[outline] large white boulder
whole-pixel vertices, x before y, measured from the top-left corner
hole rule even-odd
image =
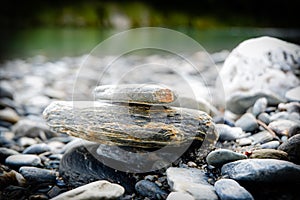
[[[261,97],[267,97],[269,104],[275,104],[286,101],[285,94],[288,90],[297,86],[300,84],[299,78],[295,75],[299,73],[300,65],[300,46],[270,37],[261,37],[247,40],[238,45],[230,54],[225,61],[220,73],[220,78],[224,88],[227,109],[228,109],[237,114],[243,114],[249,107],[253,105],[256,100]]]

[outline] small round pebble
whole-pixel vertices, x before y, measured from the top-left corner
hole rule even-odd
[[[247,158],[247,156],[243,154],[237,153],[233,151],[225,149],[218,149],[220,150],[215,150],[209,153],[207,157],[206,158],[207,163],[210,165],[217,166],[221,166],[226,163],[238,160],[245,159]]]
[[[221,200],[254,200],[253,196],[243,187],[241,186],[235,181],[231,179],[220,179],[214,185],[216,192]]]
[[[262,149],[277,149],[279,147],[280,143],[279,141],[272,141],[265,143],[260,146]]]
[[[22,153],[25,154],[39,154],[49,151],[51,151],[51,149],[48,145],[44,143],[39,143],[41,144],[34,144],[26,148]]]

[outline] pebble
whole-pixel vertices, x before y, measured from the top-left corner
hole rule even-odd
[[[206,158],[207,163],[210,165],[217,166],[221,166],[229,162],[235,161],[237,160],[246,159],[247,157],[246,155],[239,153],[237,153],[233,151],[225,149],[218,149],[220,150],[215,150],[209,153],[207,157]]]
[[[0,163],[4,163],[5,159],[10,156],[13,155],[17,155],[20,153],[16,151],[8,148],[2,147],[0,147]]]
[[[278,112],[273,114],[270,116],[270,120],[271,122],[274,121],[282,119],[289,119],[289,115],[291,114],[285,111],[281,111],[283,112]]]
[[[51,151],[51,149],[48,145],[44,143],[39,143],[41,144],[34,144],[26,148],[22,153],[25,154],[39,154],[49,151]]]
[[[214,186],[216,191],[216,192],[221,200],[254,200],[253,196],[243,187],[241,186],[235,181],[231,179],[221,179],[217,181],[216,182]]]
[[[261,145],[260,147],[263,149],[277,149],[279,147],[280,143],[279,141],[269,141],[271,142],[267,142]]]
[[[262,144],[270,141],[274,139],[272,138],[274,138],[272,134],[267,131],[262,131],[257,133],[256,133],[252,135],[249,137],[253,142],[253,144]]]
[[[300,86],[296,87],[286,92],[285,97],[290,101],[296,101],[300,102]]]
[[[272,149],[258,149],[260,150],[255,150],[251,152],[250,158],[266,159],[268,158],[272,159],[285,160],[289,161],[288,156],[289,155],[285,152],[280,150]]]
[[[188,193],[196,199],[205,200],[215,200],[219,199],[215,192],[214,187],[207,182],[208,178],[204,171],[198,169],[192,168],[179,168],[169,167],[166,172],[168,183],[172,191]]]
[[[239,127],[231,127],[225,124],[216,124],[216,129],[219,135],[219,141],[230,141],[235,140],[241,137],[243,133],[243,130]]]
[[[295,125],[291,127],[290,128],[288,132],[289,137],[291,137],[295,135],[300,134],[300,125]]]
[[[148,197],[150,199],[166,199],[166,198],[168,194],[159,187],[154,183],[150,181],[146,180],[142,180],[138,182],[137,182],[135,186],[135,190],[141,195],[144,197]]]
[[[257,129],[258,127],[257,121],[256,120],[254,116],[252,116],[254,115],[250,113],[246,113],[240,117],[236,122],[235,125],[242,128],[243,131],[247,132],[251,132]]]
[[[13,93],[14,93],[9,87],[5,87],[2,85],[0,85],[0,98],[6,98],[13,99]]]
[[[41,160],[38,156],[34,155],[28,155],[21,154],[17,155],[12,155],[6,158],[5,163],[7,165],[17,168],[24,166],[41,166]]]
[[[18,144],[23,147],[27,147],[32,145],[37,144],[38,141],[35,139],[27,137],[22,137],[18,139]]]
[[[282,111],[286,111],[290,113],[294,112],[299,113],[300,111],[300,102],[290,102],[288,103],[282,103],[278,104],[278,109]]]
[[[188,193],[178,192],[171,192],[168,196],[166,200],[195,200],[195,198],[189,194]]]
[[[100,181],[91,182],[91,183],[85,185],[63,193],[53,198],[52,200],[70,199],[77,200],[101,199],[115,199],[119,198],[123,195],[125,191],[123,187],[117,184],[114,184],[104,180],[100,180]]]
[[[268,103],[266,98],[264,97],[262,98],[257,99],[253,106],[252,112],[254,116],[258,116],[259,114],[264,112],[266,108]]]
[[[0,110],[0,120],[6,121],[9,122],[14,123],[18,122],[20,118],[18,114],[17,115],[16,111],[8,107],[7,107],[4,109]]]
[[[51,170],[43,169],[35,167],[30,167],[24,166],[19,169],[19,171],[23,176],[26,180],[27,182],[32,184],[35,183],[54,183],[56,182],[56,178],[58,174],[55,171]]]
[[[239,146],[247,146],[252,144],[253,142],[251,138],[240,138],[242,139],[238,139],[237,142]]]
[[[257,118],[259,119],[257,120],[259,120],[266,124],[267,125],[271,122],[270,117],[268,113],[262,112],[264,113],[260,113]]]
[[[277,135],[282,135],[280,136],[284,135],[287,136],[289,130],[292,126],[297,125],[297,123],[293,121],[289,120],[278,120],[271,122],[268,126],[270,129],[274,131]]]
[[[246,160],[241,160],[225,164],[221,170],[223,176],[228,176],[228,177],[237,181],[245,181],[254,183],[259,182],[271,183],[276,182],[284,183],[289,182],[297,182],[300,177],[300,166],[295,164],[291,162],[281,160],[271,159],[244,159]]]
[[[290,138],[285,142],[281,144],[278,148],[280,150],[287,152],[289,159],[293,162],[297,164],[300,164],[300,134],[296,134],[298,135],[295,135]]]

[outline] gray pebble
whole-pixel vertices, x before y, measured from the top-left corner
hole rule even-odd
[[[280,119],[282,120],[278,120],[271,122],[268,126],[269,128],[273,130],[276,134],[281,135],[288,135],[288,132],[291,127],[295,125],[297,125],[297,123],[293,121],[289,120],[284,120]]]
[[[12,155],[16,155],[20,153],[14,150],[3,147],[0,147],[0,162],[3,163],[7,157],[11,156]]]
[[[270,183],[275,182],[281,182],[281,183],[298,181],[300,178],[300,166],[290,162],[281,160],[271,159],[244,159],[246,160],[241,160],[225,164],[221,170],[223,176],[228,176],[228,177],[237,181],[261,182],[266,182]]]
[[[264,112],[262,113],[260,113],[257,118],[261,121],[268,125],[271,121],[270,118],[269,114],[268,114]]]
[[[246,155],[234,152],[230,150],[224,149],[218,149],[220,150],[215,150],[209,153],[207,157],[206,158],[207,163],[210,165],[217,166],[221,166],[229,162],[230,162],[238,160],[245,159],[248,157]]]
[[[278,112],[271,115],[270,117],[270,121],[273,121],[283,119],[288,119],[290,114],[288,112],[284,111],[280,112]]]
[[[300,134],[297,134],[290,138],[285,142],[281,144],[278,148],[280,150],[287,152],[288,154],[289,159],[293,162],[297,164],[300,164]]]
[[[266,108],[268,103],[266,98],[264,97],[257,99],[253,106],[252,112],[254,116],[256,116],[265,111]]]
[[[5,163],[7,165],[18,168],[18,167],[25,166],[41,166],[41,160],[38,156],[34,155],[28,155],[20,154],[18,155],[13,155],[6,158]]]
[[[142,180],[138,182],[137,182],[135,186],[136,191],[141,195],[144,197],[147,197],[151,199],[166,199],[167,195],[167,193],[159,188],[156,184],[150,181],[146,180]]]
[[[272,141],[265,143],[260,146],[262,149],[277,149],[280,144],[280,142],[278,141]]]
[[[32,145],[37,144],[38,141],[32,138],[26,137],[22,137],[18,139],[18,144],[23,147],[27,147]]]
[[[258,144],[258,143],[262,144],[270,141],[274,139],[272,138],[274,138],[272,134],[267,131],[262,131],[257,133],[256,133],[249,137],[249,138],[253,140],[253,144]]]
[[[240,138],[243,133],[242,129],[239,127],[231,127],[225,124],[216,124],[216,129],[219,134],[219,140],[222,141],[228,141],[235,140],[239,138]]]
[[[295,135],[300,134],[300,125],[295,125],[291,127],[290,128],[288,132],[289,137],[291,137]]]
[[[56,181],[57,172],[51,170],[43,169],[35,167],[21,167],[19,170],[19,171],[28,182],[29,183],[55,183]]]
[[[34,144],[26,148],[23,152],[23,154],[39,154],[49,151],[51,151],[51,149],[48,145],[44,143],[39,143],[41,144]]]
[[[13,95],[14,91],[12,91],[12,89],[8,87],[3,87],[5,86],[0,85],[0,98],[6,98],[4,97],[11,99],[13,99]]]
[[[241,186],[235,181],[231,179],[220,179],[214,185],[216,192],[221,200],[254,200],[253,196],[243,187]]]
[[[250,113],[246,113],[240,117],[236,122],[235,125],[242,128],[242,130],[246,132],[250,132],[255,130],[259,127],[258,126],[257,122],[254,116],[252,116],[254,115]]]
[[[195,198],[189,194],[188,193],[178,192],[172,192],[168,195],[167,200],[195,200]]]

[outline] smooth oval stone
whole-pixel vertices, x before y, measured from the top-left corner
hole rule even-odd
[[[216,182],[214,186],[216,191],[216,192],[221,200],[254,200],[253,196],[243,187],[241,186],[235,181],[231,179],[221,179],[217,181]]]
[[[265,111],[266,107],[267,107],[267,103],[268,103],[266,98],[265,97],[257,99],[253,106],[252,112],[254,116],[256,116]]]
[[[278,148],[280,150],[287,152],[289,159],[293,162],[297,164],[300,164],[300,134],[297,134],[290,138],[285,142],[281,144]]]
[[[292,101],[296,101],[300,102],[300,86],[299,86],[297,87],[296,87],[286,92],[285,96],[288,100]]]
[[[250,154],[250,158],[254,159],[252,158],[267,159],[267,158],[274,159],[285,160],[289,160],[288,158],[288,154],[285,152],[280,150],[270,149],[259,149],[261,150],[257,150],[253,151],[251,155]]]
[[[55,183],[56,181],[57,172],[56,172],[52,170],[43,169],[35,167],[21,167],[19,170],[20,174],[21,173],[28,183]]]
[[[9,122],[14,123],[18,122],[20,118],[18,114],[17,115],[16,111],[8,107],[7,107],[4,109],[0,110],[0,120],[6,121]]]
[[[264,112],[265,113],[260,113],[257,118],[263,122],[268,125],[270,122],[271,121],[270,118],[269,114],[268,114]]]
[[[226,163],[238,160],[245,159],[247,158],[247,156],[243,154],[234,152],[230,150],[224,149],[218,149],[220,150],[215,150],[209,153],[207,157],[206,158],[207,163],[210,165],[217,166],[221,166]]]
[[[294,182],[298,182],[300,178],[300,166],[290,162],[281,160],[273,159],[244,159],[246,160],[241,160],[225,164],[221,170],[223,176],[227,176],[232,179],[239,181],[243,181],[255,183],[256,182],[272,183],[275,182],[279,183]]]
[[[48,145],[44,143],[39,143],[41,144],[34,144],[26,148],[22,153],[25,154],[39,154],[44,152],[51,151],[51,149]]]
[[[173,91],[168,88],[159,85],[147,84],[123,84],[119,85],[104,85],[96,87],[94,90],[95,100],[109,100],[113,102],[138,103],[145,104],[153,104],[170,103],[176,100],[177,96]]]
[[[280,143],[279,141],[272,141],[265,143],[260,146],[262,149],[277,149],[279,147]]]
[[[262,144],[270,141],[273,140],[274,137],[270,132],[266,131],[263,131],[256,133],[249,137],[253,142],[255,144],[259,143]]]
[[[18,168],[18,167],[25,166],[40,166],[41,164],[41,160],[38,156],[34,155],[28,155],[20,154],[18,155],[14,155],[7,157],[5,161],[6,165],[7,165]]]
[[[111,145],[140,147],[143,148],[160,148],[166,146],[179,146],[193,142],[194,140],[203,141],[207,134],[215,134],[214,127],[211,117],[202,111],[189,109],[161,106],[144,106],[136,104],[132,106],[128,105],[120,105],[97,102],[88,102],[83,101],[75,102],[56,101],[51,103],[44,111],[44,117],[52,130],[58,133],[66,133],[73,136],[99,143]]]
[[[53,198],[52,200],[58,200],[67,199],[80,200],[101,199],[117,199],[123,195],[124,193],[124,189],[121,185],[111,183],[105,180],[99,180],[101,181],[96,181],[74,189],[61,194]]]
[[[248,131],[250,132],[255,130],[259,127],[258,126],[257,122],[254,116],[250,113],[246,113],[240,117],[236,122],[235,125],[238,127],[240,127],[244,130],[242,131],[248,132]]]
[[[151,199],[166,199],[167,195],[167,193],[158,187],[158,185],[150,181],[146,180],[142,180],[138,182],[137,182],[135,186],[135,190],[141,195],[144,197],[147,197]]]
[[[219,134],[219,140],[222,141],[228,141],[235,140],[241,137],[243,133],[243,130],[239,127],[231,127],[225,124],[216,124],[216,129]]]

